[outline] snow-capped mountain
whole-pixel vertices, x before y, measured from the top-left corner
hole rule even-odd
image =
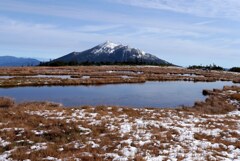
[[[73,52],[62,57],[56,59],[51,62],[59,62],[70,63],[68,62],[85,63],[87,62],[92,63],[109,63],[113,64],[116,63],[143,64],[147,64],[166,65],[170,65],[172,64],[168,62],[148,53],[146,53],[143,51],[135,48],[131,48],[131,47],[113,43],[113,42],[108,41],[104,43],[96,46],[88,50],[81,52]]]

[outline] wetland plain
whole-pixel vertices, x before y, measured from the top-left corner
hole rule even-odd
[[[165,160],[169,159],[178,160],[238,160],[240,155],[240,130],[239,126],[240,120],[240,90],[239,83],[240,75],[236,73],[219,71],[190,70],[185,68],[171,67],[137,66],[80,66],[76,67],[34,67],[0,68],[0,139],[0,160],[77,160],[135,160],[139,161],[146,160]]]

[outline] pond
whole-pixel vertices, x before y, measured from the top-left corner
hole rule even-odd
[[[233,82],[224,82],[220,81],[214,82],[196,82],[198,83],[183,81],[161,82],[157,82],[148,82],[140,84],[116,84],[112,85],[92,86],[54,86],[32,87],[0,88],[0,96],[4,96],[13,97],[17,102],[32,101],[49,101],[62,103],[66,106],[98,105],[106,105],[138,107],[153,107],[157,108],[162,107],[175,107],[183,105],[189,106],[193,105],[195,101],[201,100],[205,100],[206,97],[201,94],[203,89],[223,88],[224,85],[233,85]]]

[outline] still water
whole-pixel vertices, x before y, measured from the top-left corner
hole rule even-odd
[[[49,101],[62,103],[66,106],[98,105],[111,105],[120,106],[143,107],[174,107],[182,105],[192,106],[196,100],[204,100],[206,97],[201,94],[203,89],[223,88],[224,85],[233,85],[232,82],[197,82],[198,83],[183,81],[174,81],[172,82],[148,82],[140,84],[116,84],[112,85],[92,86],[54,86],[32,87],[1,88],[0,89],[0,96],[6,96],[13,97],[17,102],[32,101]]]

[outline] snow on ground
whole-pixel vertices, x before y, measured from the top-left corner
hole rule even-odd
[[[173,110],[158,110],[158,113],[153,113],[155,110],[134,109],[133,111],[140,113],[140,117],[134,117],[129,114],[119,113],[118,117],[112,112],[108,112],[100,117],[98,113],[87,112],[87,109],[72,109],[69,115],[63,113],[57,113],[53,111],[49,111],[43,110],[28,112],[28,114],[41,116],[53,119],[65,120],[68,122],[77,122],[84,120],[86,124],[77,126],[84,136],[85,134],[88,138],[86,142],[78,142],[72,143],[76,149],[80,148],[84,149],[88,145],[93,149],[104,148],[101,141],[102,138],[110,133],[119,137],[120,137],[120,141],[117,142],[113,139],[109,145],[105,145],[106,154],[100,154],[106,158],[110,158],[114,160],[126,160],[133,159],[137,156],[141,156],[146,160],[151,161],[166,160],[164,159],[176,160],[180,159],[187,160],[204,160],[208,159],[213,160],[239,160],[240,156],[239,141],[237,137],[232,135],[233,132],[240,131],[240,111],[234,111],[224,115],[208,115],[204,114],[200,115],[195,115],[194,113],[180,112]],[[94,137],[91,128],[92,127],[101,125],[108,120],[104,127],[108,131],[105,133]],[[33,151],[43,150],[47,148],[47,143],[36,143],[29,148]],[[228,121],[232,121],[236,124],[233,129],[232,125],[225,124],[223,123]],[[115,149],[107,153],[107,149],[114,143]],[[44,135],[44,131],[32,131],[37,135]],[[0,140],[1,145],[11,144],[6,141]],[[45,160],[56,160],[56,158],[50,156]],[[63,153],[65,148],[60,148]],[[228,127],[227,131],[223,126]],[[107,110],[111,110],[111,108],[107,108]],[[240,136],[238,132],[238,137]]]
[[[6,141],[1,138],[0,139],[0,146],[3,147],[8,146],[6,145],[12,144],[10,142]]]
[[[11,160],[9,157],[11,153],[13,150],[9,151],[6,151],[1,154],[0,155],[0,161],[6,161]]]
[[[30,147],[31,150],[35,151],[44,150],[42,149],[47,149],[47,143],[38,143]]]

